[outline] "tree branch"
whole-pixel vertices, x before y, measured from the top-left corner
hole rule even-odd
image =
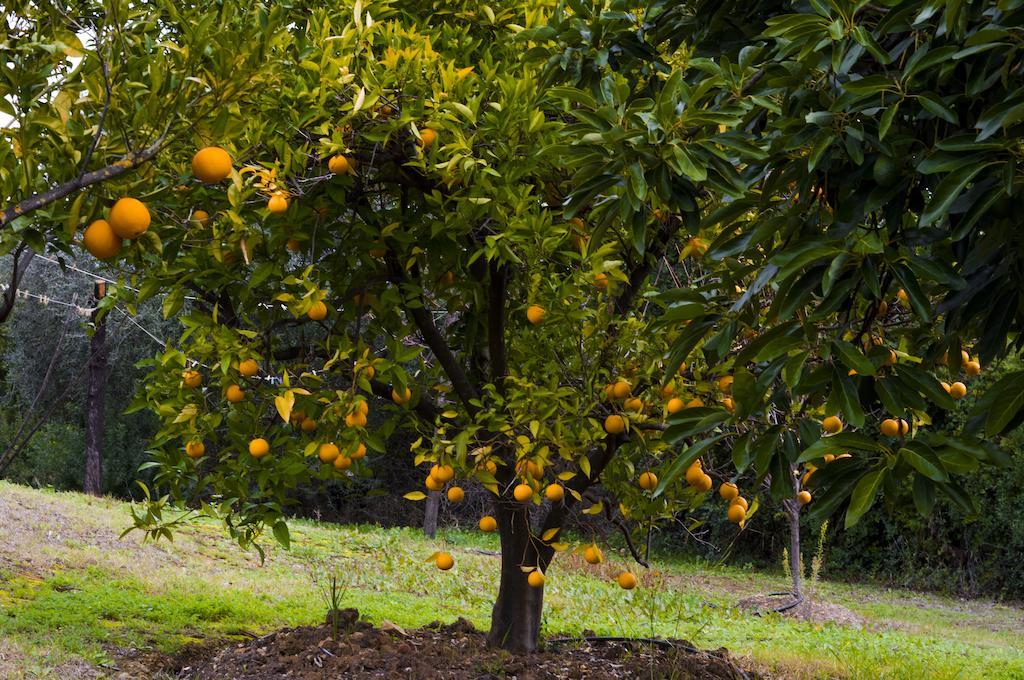
[[[10,285],[3,295],[3,302],[0,308],[0,323],[4,323],[12,311],[16,300],[16,296],[22,277],[35,256],[35,252],[28,248],[27,243],[23,242],[18,245],[13,254],[12,272]]]
[[[0,227],[5,226],[17,218],[30,213],[65,197],[80,189],[109,180],[125,173],[152,159],[161,149],[167,136],[170,127],[169,124],[160,137],[149,146],[138,152],[131,153],[103,168],[79,176],[74,179],[54,187],[42,193],[33,195],[5,209],[0,216]]]

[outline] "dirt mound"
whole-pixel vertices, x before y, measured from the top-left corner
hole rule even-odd
[[[776,612],[784,616],[814,623],[833,623],[838,625],[860,627],[866,624],[865,619],[844,606],[805,598],[793,607],[794,599],[791,594],[772,594],[745,598],[736,605],[739,609],[762,615]]]
[[[251,641],[227,647],[208,660],[169,670],[180,678],[207,680],[293,678],[440,678],[456,680],[504,678],[523,680],[562,679],[615,680],[622,678],[695,678],[713,680],[750,677],[738,669],[725,650],[697,651],[681,641],[579,640],[550,641],[545,651],[522,658],[487,647],[485,636],[463,618],[450,625],[433,624],[423,629],[406,631],[386,621],[378,628],[343,616],[348,627],[334,639],[330,625],[284,629]]]

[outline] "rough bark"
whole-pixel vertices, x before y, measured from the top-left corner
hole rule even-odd
[[[90,353],[87,400],[86,407],[86,437],[84,491],[89,494],[97,496],[101,495],[102,475],[102,452],[105,424],[106,383],[108,370],[106,338],[106,324],[102,318],[95,322],[95,331],[90,342]]]
[[[790,541],[789,552],[790,568],[792,579],[792,588],[794,596],[798,598],[802,596],[802,573],[800,539],[800,504],[794,497],[783,502],[788,517]],[[800,478],[796,467],[791,465],[791,479],[793,480],[794,496],[800,491]]]
[[[501,543],[501,569],[499,591],[492,610],[492,619],[488,639],[490,645],[504,649],[516,654],[526,654],[534,652],[538,649],[543,601],[543,587],[535,588],[527,584],[528,572],[523,571],[522,566],[538,566],[538,556],[530,531],[528,506],[499,498],[494,502]],[[547,567],[547,563],[540,565],[542,570]]]
[[[434,538],[436,534],[438,523],[438,515],[441,498],[441,493],[437,491],[429,491],[426,501],[423,529],[427,537]]]

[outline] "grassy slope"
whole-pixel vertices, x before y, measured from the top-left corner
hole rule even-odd
[[[344,605],[357,607],[367,619],[411,627],[465,616],[485,629],[497,573],[496,557],[474,551],[497,548],[497,538],[473,532],[450,532],[430,543],[415,531],[295,523],[292,551],[271,550],[264,565],[226,540],[220,527],[206,522],[178,535],[174,544],[140,544],[138,535],[116,539],[128,522],[125,504],[68,493],[40,492],[0,482],[0,677],[46,676],[87,677],[123,661],[123,650],[173,652],[189,642],[317,622],[326,609],[309,572],[334,570],[346,584]],[[611,583],[611,576],[628,563],[618,555],[596,569],[568,553],[557,558],[548,579],[544,625],[547,634],[576,633],[586,628],[608,635],[661,635],[687,638],[704,647],[725,646],[761,670],[791,677],[949,678],[974,676],[983,668],[992,678],[1024,677],[1024,627],[1021,610],[986,602],[967,602],[861,586],[823,583],[818,586],[819,599],[847,606],[869,621],[864,628],[804,623],[778,617],[754,618],[730,608],[740,597],[784,588],[779,577],[664,559],[643,577],[644,586],[628,594]],[[423,562],[442,543],[456,556],[456,568],[444,574]]]

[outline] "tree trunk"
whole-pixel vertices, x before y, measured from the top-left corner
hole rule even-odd
[[[789,552],[790,568],[792,580],[792,588],[794,596],[799,598],[802,594],[802,573],[800,539],[800,504],[795,497],[800,489],[800,478],[798,470],[795,466],[791,466],[791,476],[793,480],[794,498],[784,500],[783,504],[788,516],[790,541]]]
[[[528,507],[500,498],[495,501],[501,546],[501,570],[499,590],[492,612],[491,628],[488,637],[488,643],[516,654],[526,654],[534,652],[538,649],[543,601],[543,587],[535,588],[527,584],[528,573],[522,570],[521,566],[538,566],[546,570],[548,560],[538,560],[537,549],[531,538]]]
[[[441,493],[437,491],[428,491],[428,496],[426,502],[423,530],[429,538],[435,538],[438,522],[438,515],[441,498]]]
[[[86,493],[97,496],[101,495],[102,478],[101,463],[105,421],[104,417],[106,392],[107,367],[106,328],[105,323],[102,319],[94,323],[95,330],[90,342],[90,358],[88,366],[88,387],[86,409],[86,439],[84,489]]]

